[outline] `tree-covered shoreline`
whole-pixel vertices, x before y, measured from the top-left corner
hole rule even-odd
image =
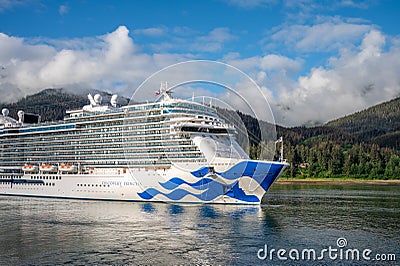
[[[286,158],[292,164],[283,176],[291,177],[314,178],[342,178],[346,177],[356,179],[400,179],[400,153],[388,148],[382,148],[375,144],[358,143],[353,145],[347,145],[343,146],[336,143],[326,141],[322,141],[311,146],[301,144],[294,146],[288,145],[286,152]]]

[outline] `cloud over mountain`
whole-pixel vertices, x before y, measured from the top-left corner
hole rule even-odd
[[[400,52],[399,47],[393,46],[388,50],[384,52],[385,38],[380,31],[372,30],[365,34],[361,44],[353,49],[343,49],[338,57],[331,57],[327,67],[315,67],[306,75],[300,76],[295,84],[291,87],[281,90],[280,94],[277,99],[281,107],[277,113],[283,116],[277,120],[286,120],[286,124],[299,124],[309,121],[318,121],[323,122],[367,107],[400,95],[400,78],[397,73],[400,68]]]
[[[170,63],[168,54],[160,55],[150,55],[139,53],[134,41],[129,35],[129,30],[124,26],[120,26],[115,31],[102,36],[97,36],[91,40],[91,46],[76,46],[65,41],[60,44],[61,48],[48,44],[28,44],[29,40],[0,34],[0,64],[2,68],[1,73],[0,88],[2,92],[12,87],[17,88],[4,95],[2,101],[10,101],[41,90],[48,87],[74,87],[78,89],[84,87],[114,90],[127,90],[133,86],[137,86],[142,80],[160,67]],[[121,88],[115,88],[114,84],[120,84]],[[70,40],[75,44],[78,40]],[[173,61],[178,60],[178,55]]]

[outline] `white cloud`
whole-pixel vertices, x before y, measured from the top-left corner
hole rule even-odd
[[[226,0],[227,3],[233,6],[236,6],[241,8],[250,9],[260,7],[267,7],[272,6],[277,4],[279,2],[276,0]]]
[[[254,80],[263,84],[263,82],[270,82],[272,79],[279,83],[280,81],[274,79],[278,76],[280,77],[284,76],[283,80],[284,79],[289,79],[290,74],[299,72],[302,66],[303,60],[298,58],[294,59],[281,55],[274,54],[270,54],[263,56],[257,56],[246,58],[239,58],[237,54],[229,54],[229,56],[224,58],[227,63],[232,65],[238,68],[251,76]]]
[[[69,13],[70,9],[68,5],[66,4],[62,4],[64,5],[60,5],[59,10],[59,14],[62,16],[68,13]]]
[[[345,7],[349,7],[353,8],[364,9],[368,8],[373,2],[368,0],[363,1],[341,0],[285,0],[281,1],[275,0],[225,0],[229,5],[236,6],[241,8],[248,9],[264,7],[271,7],[276,5],[282,2],[283,7],[289,9],[295,9],[298,13],[326,10],[334,10]]]
[[[229,29],[227,28],[216,28],[212,30],[207,34],[208,35],[197,37],[195,40],[190,46],[192,51],[214,52],[217,51],[221,50],[226,42],[236,38],[233,34],[231,34]]]
[[[6,10],[10,10],[16,7],[19,7],[28,5],[28,4],[33,1],[15,0],[0,0],[0,13],[6,11]]]
[[[294,71],[299,71],[301,67],[301,62],[298,60],[294,60],[284,56],[273,54],[272,54],[264,56],[261,60],[261,69],[269,71],[274,70],[289,71],[293,70]]]
[[[385,37],[379,32],[374,30],[374,31],[369,32],[363,40],[361,46],[361,52],[359,55],[359,60],[361,61],[368,60],[368,58],[375,57],[379,57],[381,53],[382,48],[384,45],[386,41],[385,42]]]
[[[118,92],[130,96],[138,85],[153,72],[165,66],[185,59],[185,55],[171,54],[166,53],[151,55],[140,53],[129,34],[129,30],[124,26],[120,26],[113,32],[90,39],[89,44],[83,45],[80,39],[46,42],[50,44],[37,44],[39,39],[34,40],[32,45],[29,40],[10,36],[0,33],[0,65],[5,68],[1,70],[0,93],[4,102],[15,100],[26,95],[34,93],[49,87],[56,87],[95,88],[103,90],[112,90],[115,83],[122,84],[118,88]],[[60,47],[54,46],[61,43]]]
[[[350,7],[354,8],[365,9],[369,7],[370,5],[374,3],[374,1],[359,1],[345,0],[341,0],[337,2],[337,6],[342,7]]]
[[[400,95],[400,76],[398,75],[400,67],[400,43],[395,39],[388,42],[385,37],[380,31],[371,29],[362,36],[359,45],[350,44],[341,48],[338,56],[333,56],[327,61],[326,65],[316,66],[304,74],[303,63],[304,59],[299,58],[295,59],[280,55],[268,54],[262,57],[258,56],[247,58],[240,58],[238,54],[229,55],[227,62],[239,68],[252,77],[260,86],[272,107],[277,123],[284,125],[297,125],[319,123],[323,123],[341,116],[361,110],[381,102],[389,100]]]
[[[160,27],[154,27],[142,29],[137,29],[133,31],[134,33],[135,34],[139,34],[154,37],[156,37],[164,35],[167,33],[168,33],[168,28],[164,26]]]
[[[330,67],[322,67],[313,68],[308,75],[299,77],[295,86],[281,90],[277,99],[281,107],[277,112],[280,121],[285,124],[296,125],[314,121],[324,122],[365,108],[400,95],[400,78],[397,73],[400,68],[400,52],[399,47],[393,47],[388,51],[384,51],[385,37],[375,29],[365,34],[362,43],[357,49],[344,51],[339,57],[330,59]]]
[[[206,33],[198,32],[186,27],[176,27],[171,30],[164,28],[164,32],[170,32],[172,33],[165,36],[165,41],[151,44],[147,45],[154,51],[158,52],[162,52],[173,51],[181,53],[210,53],[222,51],[225,45],[229,42],[238,38],[237,36],[231,33],[230,29],[225,27],[221,27],[213,29]]]
[[[120,26],[117,30],[104,36],[104,38],[106,45],[106,57],[107,63],[119,63],[128,56],[134,52],[135,48],[133,41],[128,35],[129,31],[125,26]]]
[[[341,8],[348,8],[365,9],[369,7],[374,4],[374,1],[366,0],[363,1],[361,0],[354,1],[350,0],[284,0],[284,7],[295,10],[298,12],[306,13],[319,12],[326,10],[332,11],[337,10]]]
[[[343,22],[325,22],[320,24],[310,25],[292,25],[279,30],[272,35],[271,38],[274,42],[282,42],[291,49],[293,47],[302,52],[316,52],[336,50],[358,41],[365,33],[371,30],[371,25],[355,24]]]

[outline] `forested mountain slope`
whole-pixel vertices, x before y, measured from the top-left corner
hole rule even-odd
[[[27,113],[33,113],[41,115],[41,121],[51,121],[62,120],[66,113],[66,110],[80,109],[89,102],[86,95],[80,95],[71,93],[61,88],[56,89],[50,88],[51,89],[46,89],[36,94],[25,97],[14,103],[1,103],[0,108],[9,108],[11,117],[17,118],[17,113],[20,109]],[[94,91],[94,93],[99,93],[103,96],[103,101],[109,101],[112,95],[109,93]],[[118,101],[125,106],[129,101],[128,99],[122,97]]]
[[[367,109],[335,120],[327,123],[325,126],[327,127],[340,129],[352,135],[360,142],[374,143],[380,146],[390,147],[396,149],[400,149],[400,97],[387,102],[374,106]]]

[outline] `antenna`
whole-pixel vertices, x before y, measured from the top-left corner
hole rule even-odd
[[[281,136],[276,142],[275,140],[275,144],[280,143],[281,147],[280,145],[280,152],[279,161],[282,162],[284,161],[284,152],[283,148],[284,150],[283,145],[283,136]]]
[[[168,83],[166,82],[164,83],[161,81],[159,92],[163,94],[163,97],[164,101],[167,101],[172,99],[172,95],[171,97],[172,91],[168,89]]]

